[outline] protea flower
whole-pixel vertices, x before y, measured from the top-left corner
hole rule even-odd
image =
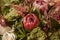
[[[9,32],[4,33],[2,39],[3,40],[16,40],[16,35],[12,32],[9,31]]]
[[[6,19],[2,16],[0,16],[0,35],[3,35],[2,40],[16,40],[16,36],[12,30],[6,23]],[[10,31],[11,31],[11,32],[10,33]]]
[[[34,28],[35,28],[35,27],[39,21],[36,15],[32,14],[28,14],[24,17],[23,22],[24,27],[26,30],[30,30]]]
[[[43,0],[36,0],[36,2],[35,0],[33,4],[34,8],[37,8],[43,11],[47,11],[48,9],[48,3]]]
[[[52,10],[49,14],[49,16],[56,20],[56,21],[60,20],[60,2],[58,2],[57,4],[56,2],[56,6],[55,4]]]
[[[6,19],[2,16],[0,16],[0,35],[3,35],[4,33],[9,31],[10,30],[12,29],[6,24]]]

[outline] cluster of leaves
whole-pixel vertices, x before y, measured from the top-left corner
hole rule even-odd
[[[42,31],[40,27],[38,27],[34,29],[29,33],[31,34],[28,34],[27,40],[45,40],[45,39],[47,36],[44,31]]]
[[[60,40],[60,28],[59,30],[53,33],[50,38],[52,40]]]

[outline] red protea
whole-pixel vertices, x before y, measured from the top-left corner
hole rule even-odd
[[[32,14],[28,14],[24,17],[23,22],[24,27],[26,30],[30,30],[34,28],[35,28],[35,27],[39,21],[36,15]]]

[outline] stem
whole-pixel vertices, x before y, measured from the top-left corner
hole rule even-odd
[[[44,12],[45,20],[46,18],[48,28],[50,28],[50,22],[49,24],[50,20],[49,22],[49,17],[46,11]]]

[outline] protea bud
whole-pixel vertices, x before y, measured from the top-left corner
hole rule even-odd
[[[32,14],[28,14],[24,17],[23,22],[24,27],[26,30],[30,30],[34,28],[35,28],[35,27],[39,21],[36,15]]]

